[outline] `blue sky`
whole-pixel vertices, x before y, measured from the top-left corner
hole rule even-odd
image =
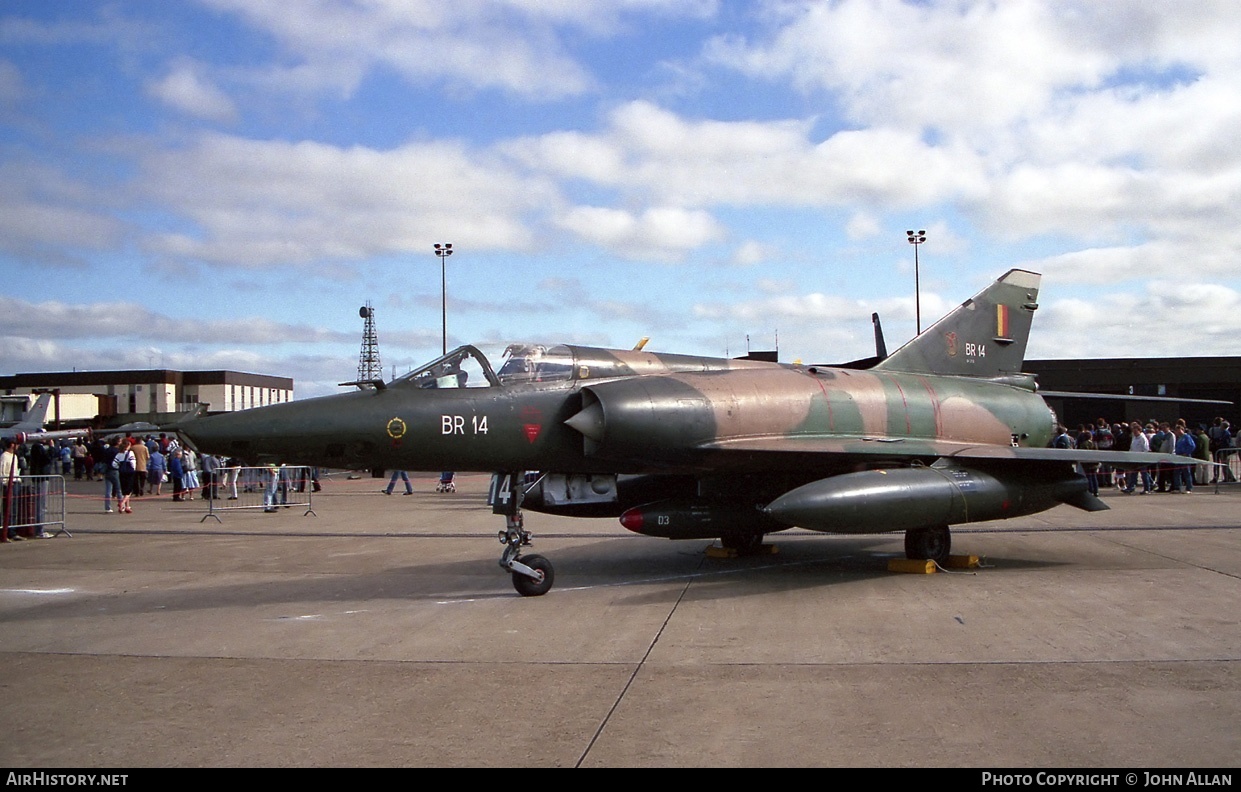
[[[356,373],[362,326],[357,307],[374,303],[384,371],[401,373],[440,349],[440,273],[433,243],[454,244],[448,267],[448,345],[475,342],[492,352],[517,339],[628,347],[649,334],[651,350],[721,355],[780,345],[781,360],[844,361],[873,353],[869,313],[879,311],[892,349],[914,333],[913,254],[905,230],[927,229],[920,255],[923,326],[1015,265],[1045,274],[1030,357],[1241,355],[1241,259],[1233,242],[1241,217],[1241,17],[1231,2],[1003,2],[722,2],[683,0],[296,1],[79,2],[7,1],[0,15],[0,373],[117,368],[227,368],[294,377],[299,397],[330,393]]]

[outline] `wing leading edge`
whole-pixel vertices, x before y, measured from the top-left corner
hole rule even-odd
[[[1127,468],[1140,468],[1158,465],[1184,465],[1198,463],[1197,459],[1153,452],[1103,451],[1097,450],[1019,447],[912,438],[866,437],[775,436],[769,437],[729,439],[705,444],[700,448],[711,451],[780,454],[821,454],[835,457],[835,461],[846,462],[855,457],[857,462],[869,462],[879,458],[917,460],[939,459],[1052,463],[1101,463]]]

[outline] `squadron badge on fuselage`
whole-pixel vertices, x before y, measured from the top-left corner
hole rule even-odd
[[[401,440],[406,432],[407,428],[406,424],[400,417],[394,417],[387,423],[386,430],[388,435],[392,438],[394,446],[399,445]]]

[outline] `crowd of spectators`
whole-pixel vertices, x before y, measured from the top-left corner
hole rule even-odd
[[[1236,481],[1229,465],[1230,449],[1236,447],[1237,435],[1227,420],[1217,416],[1209,427],[1203,424],[1191,426],[1182,418],[1172,422],[1152,420],[1146,422],[1112,423],[1101,417],[1092,425],[1082,424],[1074,432],[1060,425],[1051,445],[1056,448],[1072,448],[1134,452],[1151,452],[1182,456],[1195,460],[1194,464],[1178,465],[1160,463],[1150,468],[1122,469],[1099,463],[1084,463],[1082,467],[1092,494],[1098,494],[1100,484],[1114,487],[1128,494],[1137,493],[1137,482],[1141,479],[1143,495],[1155,492],[1190,493],[1195,485],[1213,484],[1220,480]]]
[[[22,477],[59,475],[79,481],[101,481],[104,489],[104,509],[106,513],[132,513],[133,498],[162,495],[165,484],[171,484],[174,500],[190,500],[199,488],[198,473],[200,464],[198,455],[191,449],[182,447],[176,438],[162,433],[141,437],[126,435],[107,438],[64,440],[40,440],[36,437],[21,444],[7,440],[3,452],[4,493],[12,511]],[[9,525],[17,521],[15,514],[10,516]]]

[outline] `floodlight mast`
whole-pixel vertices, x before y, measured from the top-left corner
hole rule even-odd
[[[916,320],[916,332],[919,336],[921,332],[920,309],[920,287],[918,247],[927,240],[925,229],[916,231],[911,230],[907,230],[907,239],[910,244],[914,246],[915,254],[915,298]]]
[[[441,259],[442,308],[442,354],[446,354],[446,270],[445,263],[448,256],[452,255],[453,251],[451,243],[440,244],[436,242],[433,247],[436,255]]]

